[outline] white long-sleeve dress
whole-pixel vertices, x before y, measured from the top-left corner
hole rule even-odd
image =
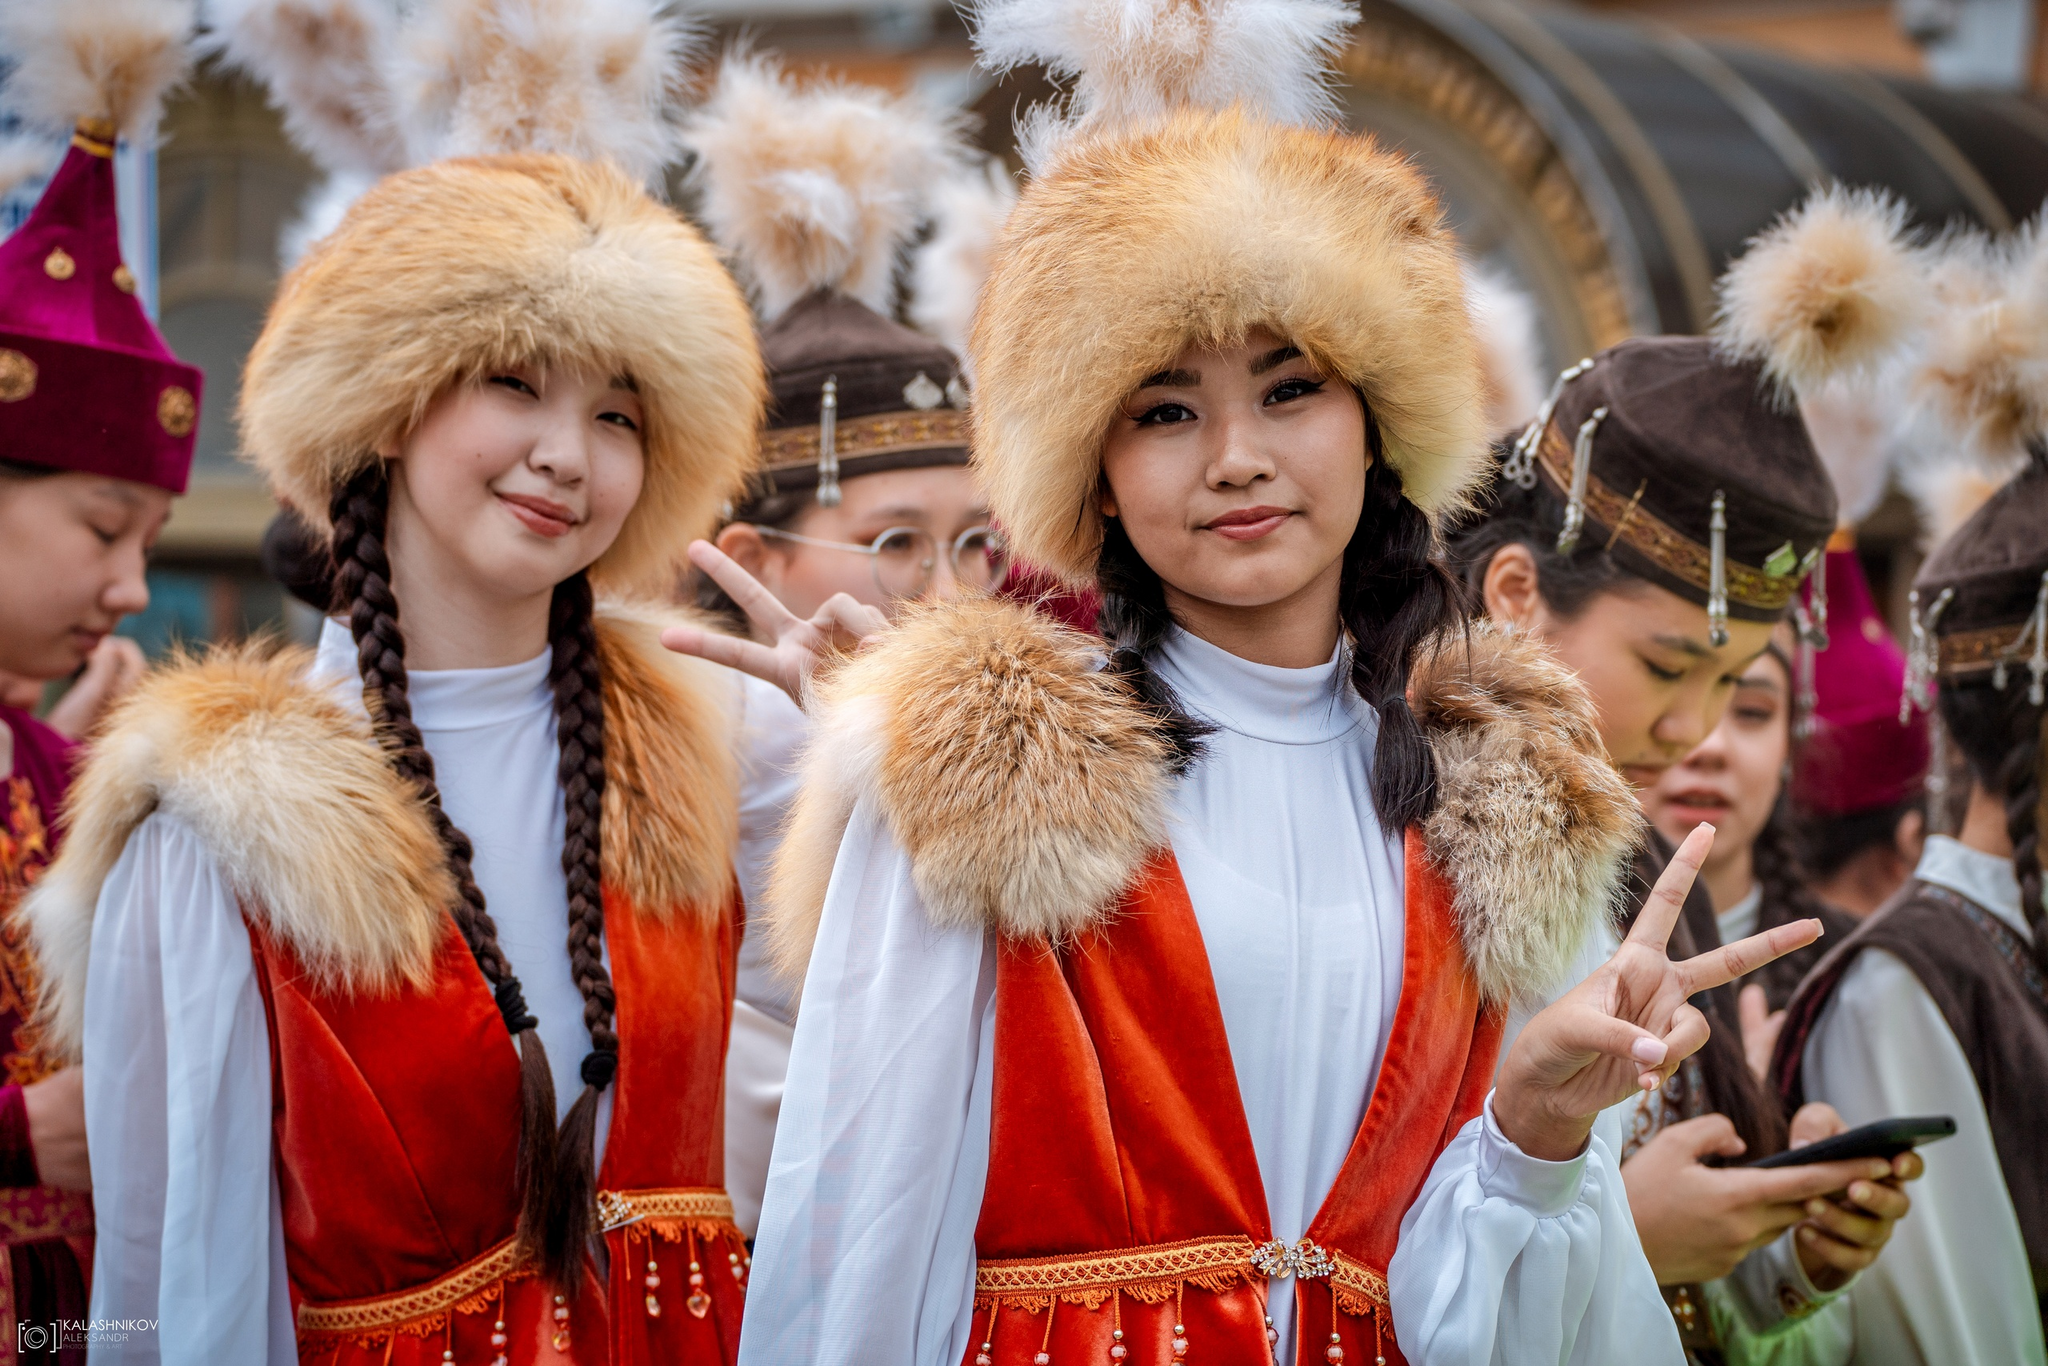
[[[1857,956],[1816,1020],[1803,1054],[1805,1095],[1833,1105],[1851,1126],[1897,1116],[1953,1115],[1957,1135],[1924,1148],[1925,1176],[1909,1188],[1913,1206],[1874,1265],[1862,1273],[1849,1300],[1858,1366],[2041,1366],[2044,1356],[2042,1325],[2025,1247],[1990,1129],[1988,1116],[1966,1056],[1932,997],[1898,957],[1874,949]],[[1963,895],[2030,939],[2011,860],[1977,851],[1943,835],[1930,838],[1914,877]]]
[[[996,978],[995,942],[983,932],[934,928],[922,906],[906,859],[871,805],[857,805],[839,851],[804,989],[752,1273],[742,1366],[883,1362],[957,1366],[970,1341],[977,1222],[989,1159]],[[1340,661],[1301,671],[1255,665],[1177,631],[1156,663],[1189,710],[1217,725],[1201,760],[1174,791],[1171,840],[1206,947],[1276,1238],[1300,1239],[1333,1183],[1365,1113],[1401,991],[1404,914],[1401,844],[1378,825],[1369,794],[1375,715],[1350,691]],[[1618,1127],[1606,1120],[1579,1158],[1552,1164],[1525,1155],[1501,1134],[1488,1113],[1471,1121],[1445,1151],[1404,1222],[1389,1276],[1395,1331],[1411,1363],[1679,1362],[1676,1332],[1639,1247],[1617,1169]],[[1293,1360],[1292,1302],[1282,1289],[1270,1299],[1283,1361]]]
[[[91,1302],[93,1319],[158,1320],[160,1329],[93,1346],[93,1362],[287,1366],[298,1361],[273,1160],[271,1069],[267,1022],[245,920],[217,861],[187,825],[160,812],[138,826],[104,885],[95,912],[85,1010],[85,1103],[98,1224]],[[548,1052],[559,1106],[564,1113],[583,1087],[577,1070],[589,1044],[566,950],[568,894],[560,857],[566,830],[546,651],[532,660],[503,668],[410,672],[409,695],[449,815],[475,844],[474,872]],[[312,670],[351,706],[362,706],[353,644],[345,627],[327,622]],[[596,1130],[599,1160],[609,1124],[611,1091],[601,1098]]]

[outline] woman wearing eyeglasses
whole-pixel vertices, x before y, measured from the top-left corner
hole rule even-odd
[[[966,155],[949,126],[878,90],[842,86],[799,90],[768,57],[745,54],[724,62],[715,92],[689,130],[704,219],[753,289],[773,393],[756,482],[711,546],[698,546],[698,604],[724,617],[740,635],[685,631],[692,652],[740,668],[776,657],[778,635],[862,634],[902,603],[994,588],[1007,567],[966,464],[966,380],[947,348],[889,319],[893,262],[918,220],[924,186]],[[741,1227],[752,1233],[765,1180],[791,1038],[791,985],[765,970],[758,935],[749,933],[740,954],[741,995],[728,1062],[725,1170]],[[808,731],[795,699],[802,672],[785,648],[789,668],[768,667],[784,686],[745,677],[739,874],[748,907],[757,908],[796,780],[793,760]],[[837,236],[846,204],[862,207],[854,237]]]

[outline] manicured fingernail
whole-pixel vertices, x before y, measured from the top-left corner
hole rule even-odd
[[[1815,1229],[1803,1227],[1799,1231],[1800,1240],[1813,1245],[1819,1241],[1819,1235]]]
[[[1868,1200],[1873,1193],[1872,1188],[1867,1182],[1855,1182],[1849,1188],[1849,1194],[1851,1198],[1860,1203]]]
[[[1822,1214],[1826,1208],[1825,1202],[1816,1198],[1808,1201],[1805,1207],[1808,1214],[1818,1216]]]
[[[1631,1053],[1635,1059],[1646,1064],[1659,1065],[1665,1060],[1668,1050],[1664,1043],[1655,1039],[1644,1037],[1636,1040],[1632,1046]]]

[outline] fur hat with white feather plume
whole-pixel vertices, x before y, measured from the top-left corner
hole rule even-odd
[[[201,372],[175,358],[135,295],[136,279],[121,257],[112,162],[116,140],[153,137],[165,95],[189,70],[194,13],[191,0],[64,0],[60,3],[0,5],[0,47],[14,60],[0,98],[29,124],[70,133],[72,146],[28,220],[0,246],[0,454],[12,461],[98,474],[184,492],[196,438]]]
[[[751,468],[764,385],[746,304],[709,243],[678,214],[645,193],[668,153],[686,33],[648,0],[439,0],[394,22],[379,0],[237,0],[216,11],[228,57],[263,77],[299,140],[334,171],[381,177],[287,275],[248,362],[240,408],[244,453],[323,539],[332,497],[410,427],[439,392],[493,367],[537,360],[602,368],[632,377],[648,413],[644,489],[617,540],[591,571],[601,589],[670,593],[689,537],[708,532]]]
[[[771,56],[740,50],[725,57],[708,100],[685,124],[681,141],[696,157],[690,173],[702,216],[757,296],[772,394],[760,477],[735,515],[750,520],[769,499],[812,493],[826,507],[839,502],[841,480],[892,469],[965,464],[967,391],[956,357],[932,339],[892,321],[898,261],[930,209],[929,187],[961,172],[967,160],[959,117],[880,89],[833,81],[799,85]]]
[[[1021,556],[1079,585],[1093,582],[1104,527],[1096,502],[1103,434],[1121,399],[1190,343],[1231,341],[1260,326],[1284,336],[1365,397],[1406,497],[1433,517],[1463,506],[1486,471],[1484,393],[1456,245],[1424,177],[1405,159],[1331,126],[1326,64],[1356,16],[1333,0],[983,0],[972,14],[983,64],[997,70],[1035,61],[1076,82],[1066,103],[1025,117],[1022,143],[1032,175],[1008,221],[974,320],[975,463],[994,510]]]

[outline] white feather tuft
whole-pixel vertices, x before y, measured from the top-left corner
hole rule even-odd
[[[1814,447],[1837,493],[1839,525],[1857,526],[1875,510],[1886,494],[1895,467],[1903,457],[1906,418],[1896,377],[1887,371],[1882,382],[1838,380],[1807,392],[1799,400],[1800,411]]]
[[[413,160],[502,152],[541,151],[614,162],[651,185],[675,149],[672,116],[700,33],[652,0],[444,0],[406,27],[395,82],[409,110]]]
[[[2002,242],[1973,231],[1952,233],[1935,247],[1929,276],[1935,316],[1911,386],[1922,415],[1939,435],[1935,447],[1973,459],[1987,472],[2008,474],[2027,442],[2048,433],[2048,254],[2038,222]]]
[[[1906,207],[1883,192],[1831,186],[1817,191],[1759,235],[1720,280],[1716,337],[1731,355],[1762,362],[1767,377],[1781,390],[1801,395],[1839,377],[1868,376],[1906,345],[1924,316],[1925,290],[1922,264],[1906,239]]]
[[[4,197],[26,181],[49,173],[57,164],[57,153],[50,138],[33,134],[14,134],[0,139],[0,197]]]
[[[1331,121],[1336,111],[1326,70],[1358,17],[1354,6],[1342,0],[974,0],[971,19],[981,64],[997,74],[1028,63],[1044,65],[1055,79],[1076,81],[1065,107],[1038,105],[1018,121],[1019,150],[1032,173],[1041,173],[1070,139],[1102,131],[1140,127],[1183,107],[1218,110],[1238,105],[1275,122],[1316,125]]]
[[[283,113],[289,136],[327,171],[380,174],[404,167],[406,152],[390,71],[398,19],[388,0],[210,0],[207,13],[215,35],[208,45],[232,65],[262,81]]]
[[[1972,461],[1951,461],[1944,463],[1927,462],[1902,469],[1901,483],[1918,508],[1923,546],[1931,547],[1949,539],[2020,467],[2018,462],[2002,470],[1990,471]]]
[[[343,171],[331,174],[312,188],[302,200],[298,212],[280,231],[278,254],[280,268],[288,271],[310,250],[337,227],[350,206],[375,183],[375,175]]]
[[[194,0],[8,0],[0,5],[0,50],[14,61],[3,94],[5,105],[29,122],[68,132],[82,118],[110,119],[122,135],[133,138],[151,133],[161,118],[163,98],[188,73],[193,55],[190,42],[196,18]]]
[[[1534,302],[1502,273],[1468,265],[1465,272],[1467,310],[1472,320],[1485,384],[1489,432],[1496,435],[1520,429],[1532,419],[1547,390],[1540,354]]]
[[[979,294],[987,277],[992,249],[1018,196],[1015,181],[1000,161],[990,160],[977,170],[942,182],[931,193],[930,211],[935,231],[913,260],[908,316],[913,324],[951,349],[965,368],[969,365],[967,340]]]
[[[682,142],[695,156],[690,179],[701,195],[700,212],[715,239],[732,253],[769,320],[817,288],[836,288],[885,315],[890,314],[896,258],[920,222],[929,185],[961,164],[964,154],[959,115],[870,87],[827,82],[800,88],[772,57],[740,51],[723,60],[711,97],[684,126]]]

